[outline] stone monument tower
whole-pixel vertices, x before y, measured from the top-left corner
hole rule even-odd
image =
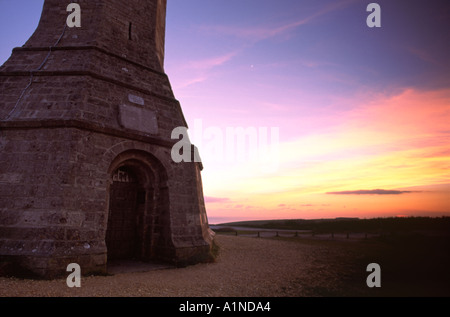
[[[163,67],[165,34],[166,0],[45,0],[41,19],[35,32],[23,47],[14,49],[10,58],[0,69],[0,262],[45,278],[67,275],[66,268],[69,263],[79,263],[83,274],[105,272],[108,261],[124,259],[150,260],[159,259],[182,265],[209,260],[213,236],[208,224],[204,203],[201,178],[201,163],[189,162],[175,163],[171,157],[171,149],[178,140],[172,140],[171,133],[175,127],[187,127],[179,102],[175,98]],[[81,9],[81,27],[69,27],[67,6],[75,2]]]

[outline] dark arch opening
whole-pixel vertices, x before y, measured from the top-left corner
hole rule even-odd
[[[163,258],[163,251],[170,243],[170,230],[168,226],[168,216],[169,204],[166,171],[160,162],[150,154],[142,151],[128,151],[118,155],[112,163],[108,172],[110,176],[108,206],[108,216],[105,240],[107,249],[108,262],[113,261],[133,260],[138,261],[146,261]]]
[[[124,166],[116,169],[113,175],[113,181],[110,187],[110,198],[107,230],[106,235],[106,242],[109,260],[138,259],[140,256],[140,249],[142,245],[142,225],[143,213],[145,206],[145,189],[138,180],[138,173],[128,166]]]

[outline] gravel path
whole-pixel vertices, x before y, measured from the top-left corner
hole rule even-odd
[[[334,251],[332,247],[287,241],[218,235],[216,239],[220,249],[220,255],[215,263],[200,264],[184,268],[135,273],[124,273],[111,276],[100,276],[82,277],[81,288],[68,288],[65,279],[50,281],[23,280],[12,278],[0,278],[0,297],[30,296],[48,296],[61,297],[65,296],[102,297],[115,296],[176,297],[231,297],[304,296],[317,295],[317,290],[325,290],[339,293],[340,277],[336,268],[331,270],[327,262],[330,257],[343,256],[342,250]]]

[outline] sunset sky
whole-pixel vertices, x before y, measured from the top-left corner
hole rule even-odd
[[[180,102],[189,126],[192,140],[199,148],[204,167],[202,174],[207,211],[211,223],[244,219],[259,219],[412,216],[426,215],[435,216],[450,215],[450,6],[447,0],[392,0],[374,1],[381,6],[381,28],[370,28],[366,25],[368,0],[168,0],[165,70],[169,76],[175,96]],[[9,57],[12,47],[23,45],[36,28],[44,0],[0,0],[0,63]],[[255,133],[258,142],[255,148],[246,142],[242,159],[237,144],[226,137],[228,132],[241,129]]]

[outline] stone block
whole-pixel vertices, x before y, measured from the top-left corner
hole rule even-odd
[[[129,129],[134,130],[148,134],[158,134],[158,123],[156,114],[154,111],[130,105],[123,104],[119,106],[119,111],[120,122],[123,127]]]

